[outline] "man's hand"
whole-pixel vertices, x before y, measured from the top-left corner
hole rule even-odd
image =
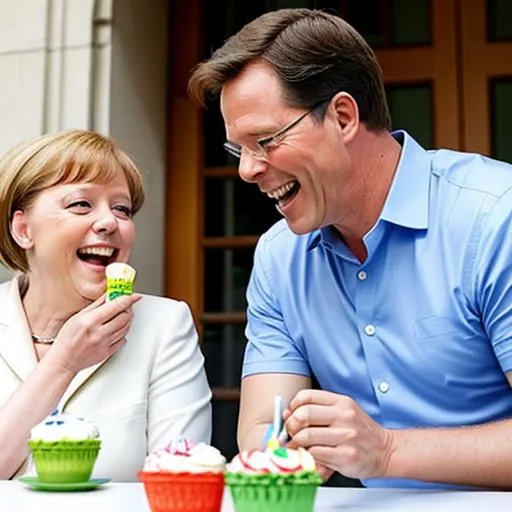
[[[392,451],[392,432],[379,425],[371,418],[349,397],[319,390],[308,390],[299,391],[284,414],[286,429],[291,437],[290,446],[307,448],[317,462],[322,478],[329,478],[334,470],[350,478],[369,478],[385,476],[387,467]]]

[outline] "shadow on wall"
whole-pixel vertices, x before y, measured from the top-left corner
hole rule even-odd
[[[8,270],[1,266],[0,267],[0,283],[8,280],[12,278],[12,273]]]

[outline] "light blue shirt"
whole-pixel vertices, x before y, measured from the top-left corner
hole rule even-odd
[[[512,166],[485,157],[446,150],[426,151],[404,132],[394,134],[403,139],[401,157],[394,181],[379,220],[364,238],[368,256],[362,265],[329,227],[299,237],[292,233],[283,219],[260,238],[248,290],[248,340],[243,367],[243,377],[260,373],[292,373],[316,377],[322,389],[352,397],[377,423],[390,428],[453,426],[480,424],[512,416],[512,393],[504,372],[512,370]],[[406,480],[365,480],[366,486],[441,486]]]

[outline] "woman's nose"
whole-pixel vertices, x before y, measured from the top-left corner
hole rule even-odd
[[[110,208],[106,209],[102,209],[94,223],[93,228],[95,232],[106,232],[110,233],[116,230],[118,226],[117,219],[113,213]]]

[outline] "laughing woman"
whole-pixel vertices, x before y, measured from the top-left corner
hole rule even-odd
[[[140,174],[132,162],[112,140],[93,132],[75,130],[46,135],[12,149],[0,162],[0,263],[16,272],[16,278],[0,285],[0,478],[7,479],[24,473],[30,464],[27,443],[31,428],[56,409],[88,418],[100,428],[102,447],[93,474],[119,481],[135,480],[148,452],[169,442],[172,437],[180,434],[198,441],[209,442],[211,433],[210,393],[191,313],[186,303],[158,297],[136,294],[105,303],[105,267],[109,262],[128,262],[135,235],[133,217],[142,205],[144,198]]]

